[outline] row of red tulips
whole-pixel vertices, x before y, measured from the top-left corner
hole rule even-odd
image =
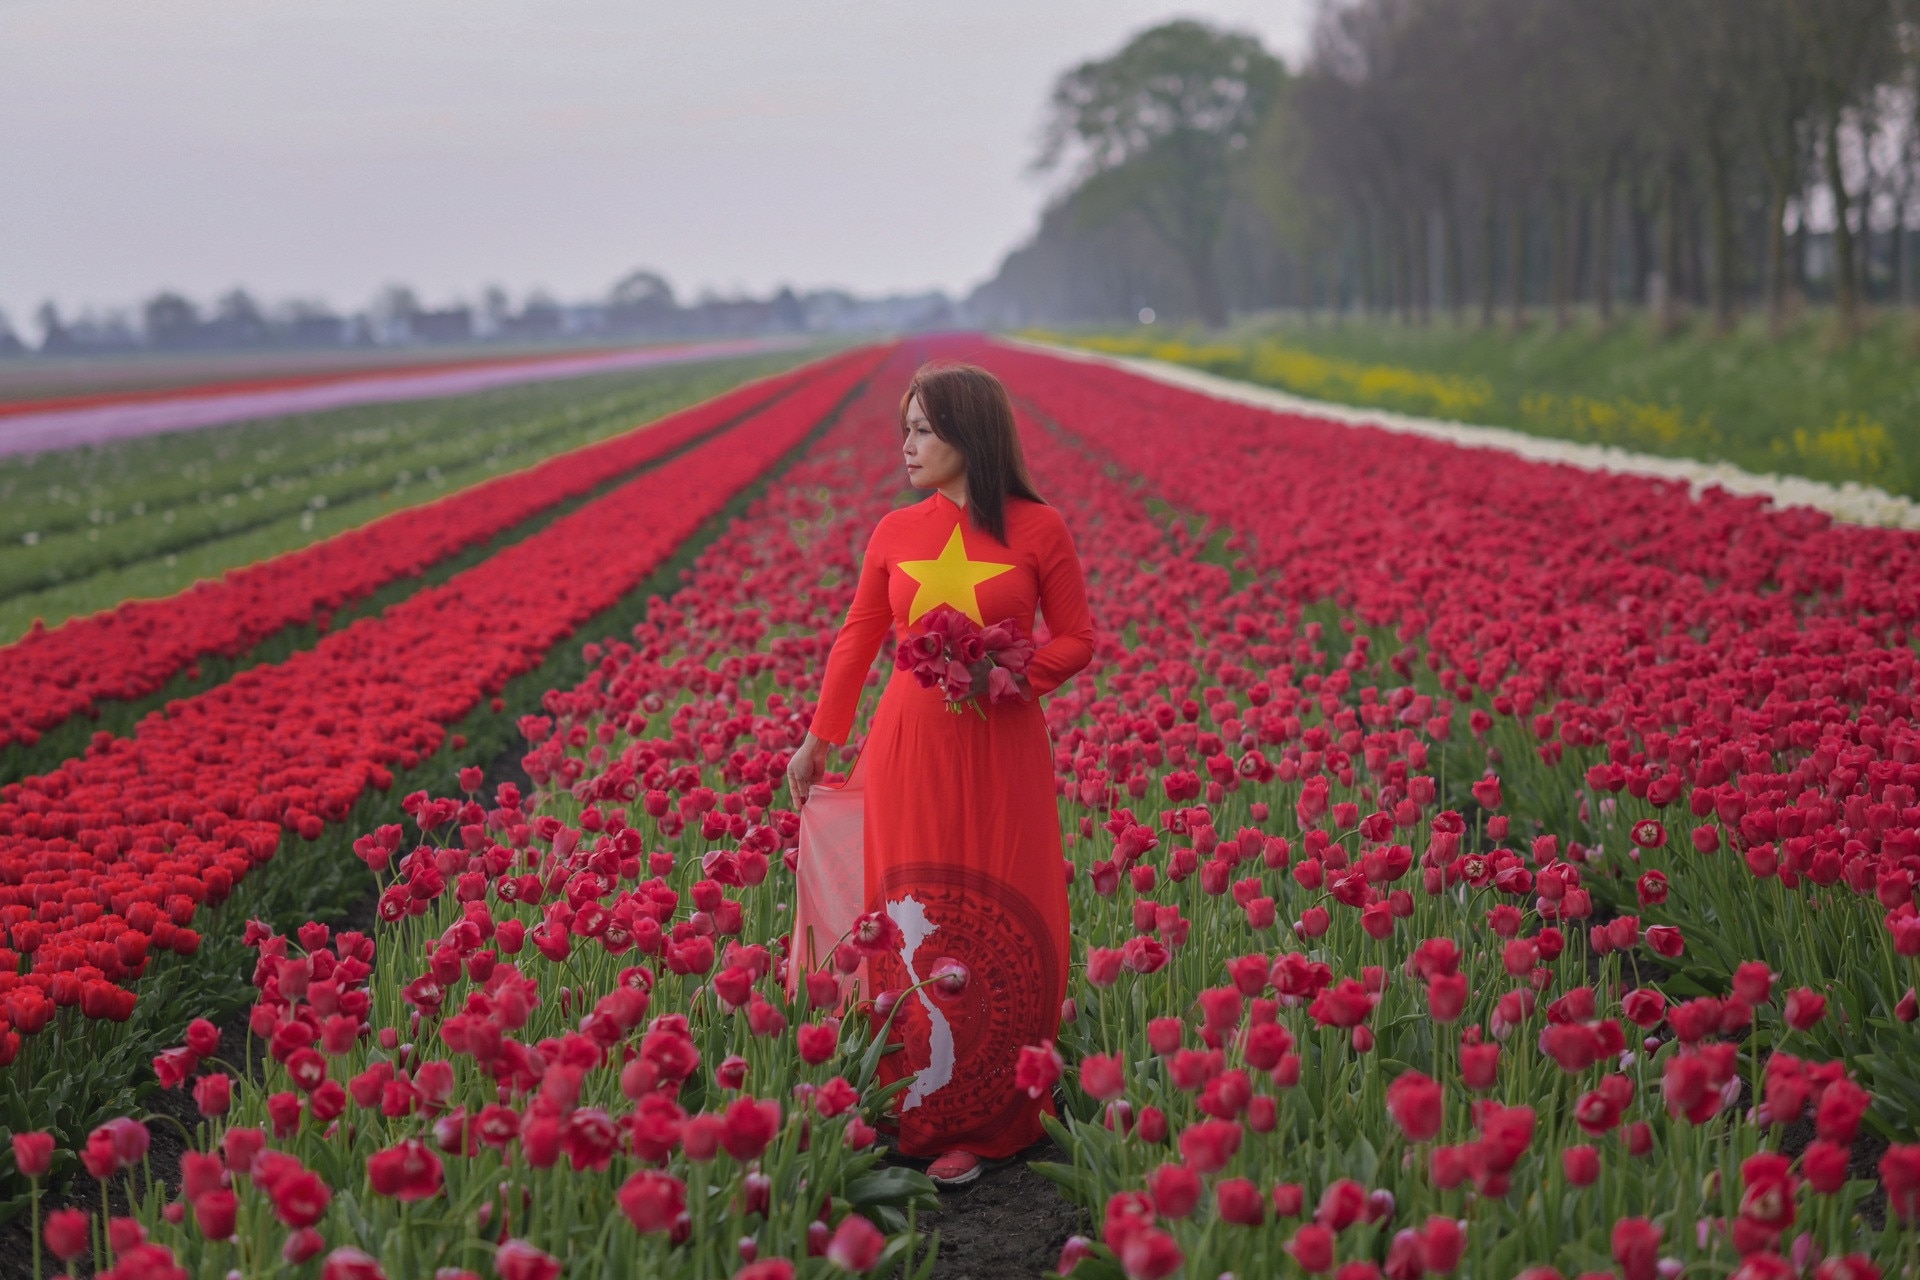
[[[1770,511],[1761,503],[1635,477],[1601,475],[1229,405],[1097,367],[1010,352],[999,358],[1015,379],[1031,375],[1042,407],[1067,421],[1100,421],[1099,444],[1122,464],[1152,474],[1165,496],[1232,529],[1260,610],[1332,599],[1360,627],[1343,659],[1423,681],[1413,727],[1437,704],[1469,708],[1475,741],[1489,744],[1512,811],[1526,826],[1606,855],[1595,893],[1614,908],[1636,910],[1639,874],[1655,870],[1673,889],[1666,910],[1692,946],[1674,965],[1696,984],[1722,989],[1739,961],[1758,958],[1808,985],[1846,978],[1832,993],[1849,1015],[1824,1036],[1825,1047],[1873,1066],[1895,1119],[1920,1126],[1920,1074],[1906,1066],[1913,1041],[1888,1019],[1913,980],[1905,961],[1920,951],[1911,890],[1920,873],[1920,734],[1913,722],[1917,670],[1912,631],[1920,617],[1920,536],[1836,524],[1816,511]],[[1659,849],[1636,850],[1629,833],[1644,820],[1661,820],[1674,838]],[[1223,662],[1218,687],[1257,678],[1261,663]],[[1274,714],[1249,715],[1266,735]]]
[[[1703,1261],[1750,1274],[1871,1275],[1861,1244],[1889,1252],[1901,1237],[1873,1235],[1855,1212],[1873,1184],[1848,1177],[1850,1152],[1871,1096],[1827,1056],[1836,1024],[1821,990],[1872,961],[1856,954],[1786,993],[1766,960],[1747,960],[1727,998],[1671,999],[1640,971],[1685,960],[1689,935],[1664,874],[1630,873],[1671,844],[1665,827],[1647,820],[1610,866],[1602,846],[1538,829],[1518,841],[1484,737],[1510,712],[1419,652],[1369,653],[1377,634],[1345,616],[1346,654],[1267,577],[1236,592],[1226,571],[1195,560],[1181,528],[1154,555],[1138,495],[1034,434],[1031,447],[1049,490],[1100,543],[1088,547],[1108,669],[1051,702],[1064,795],[1086,807],[1079,834],[1093,838],[1097,816],[1114,842],[1076,868],[1076,933],[1091,943],[1066,1042],[1085,1070],[1064,1184],[1104,1213],[1105,1251],[1077,1242],[1062,1265],[1121,1265],[1132,1275],[1324,1269],[1344,1256],[1349,1274],[1516,1273],[1536,1264],[1616,1268],[1631,1279]],[[624,703],[653,679],[648,662],[629,660],[604,687],[575,690],[528,765],[609,801],[673,773],[630,752],[608,769]],[[1920,1152],[1895,1145],[1880,1166],[1895,1223],[1920,1208]],[[1032,1088],[1047,1089],[1063,1065],[1055,1048],[1036,1045],[1025,1067]],[[1781,1153],[1788,1126],[1812,1117],[1815,1140],[1795,1165]],[[1082,405],[1108,445],[1125,405]],[[1596,892],[1638,910],[1590,930]],[[1560,765],[1559,783],[1577,794],[1590,786],[1578,758]],[[1453,795],[1481,810],[1472,828],[1442,803]],[[1045,403],[1047,382],[1015,376],[1016,388]],[[1513,1185],[1546,1189],[1552,1208],[1512,1195]],[[1280,922],[1292,919],[1295,945],[1271,952]],[[663,792],[655,805],[669,830],[682,818]],[[1156,483],[1180,480],[1173,457],[1158,458]],[[1256,460],[1227,453],[1243,487]],[[1420,887],[1392,887],[1418,865]],[[1683,848],[1706,845],[1681,823]],[[1456,742],[1453,707],[1470,712]],[[1722,1036],[1744,1033],[1746,1054]]]
[[[446,726],[538,662],[551,646],[632,588],[734,495],[801,439],[873,369],[878,355],[837,362],[769,407],[470,570],[333,635],[282,664],[257,667],[143,722],[137,737],[104,742],[52,773],[0,788],[0,921],[12,946],[0,948],[0,1064],[9,1063],[66,1006],[91,1019],[125,1020],[133,1007],[136,981],[156,950],[193,951],[198,907],[221,902],[248,871],[274,857],[287,831],[311,841],[347,814],[364,789],[386,789],[396,768],[409,768],[442,746]]]
[[[483,482],[438,501],[402,510],[310,547],[249,566],[160,600],[131,600],[113,609],[48,630],[37,626],[19,641],[0,649],[0,750],[15,742],[31,746],[47,730],[108,700],[137,700],[159,691],[180,672],[208,656],[237,657],[262,640],[288,627],[317,621],[393,582],[419,573],[542,512],[700,438],[817,376],[828,366],[814,365],[750,384],[654,423],[514,473]]]
[[[893,467],[871,443],[888,435],[892,389],[886,377],[699,558],[684,590],[653,607],[631,645],[586,647],[596,665],[587,685],[544,700],[565,726],[556,738],[528,719],[542,791],[524,796],[510,784],[480,796],[481,769],[463,771],[461,797],[408,797],[409,823],[368,833],[355,847],[383,888],[373,939],[310,925],[291,939],[258,929],[251,1032],[268,1050],[263,1080],[213,1060],[219,1035],[199,1023],[153,1064],[163,1083],[190,1088],[211,1126],[174,1195],[132,1176],[143,1145],[135,1120],[104,1126],[80,1153],[91,1174],[129,1180],[131,1213],[105,1222],[70,1209],[48,1215],[39,1239],[63,1263],[83,1257],[121,1277],[298,1268],[336,1280],[486,1269],[509,1280],[595,1273],[792,1277],[795,1264],[846,1273],[916,1265],[908,1216],[931,1192],[923,1177],[882,1167],[870,1118],[881,1104],[863,1021],[834,1018],[838,983],[805,984],[788,1000],[772,941],[789,897],[793,814],[773,808],[767,770],[783,762],[793,710],[774,695],[759,714],[753,695],[800,665],[758,645],[801,559],[850,581],[857,545],[847,533],[882,512]],[[579,800],[539,765],[578,727],[564,706],[594,697],[627,658],[652,673],[613,694],[627,758],[674,759],[682,808]],[[576,532],[576,555],[614,555],[628,531],[605,519]],[[809,639],[845,595],[825,585],[799,630]],[[576,741],[573,764],[606,764],[605,743]]]
[[[1630,1280],[1704,1263],[1745,1274],[1862,1277],[1912,1237],[1875,1232],[1859,1212],[1874,1183],[1848,1174],[1870,1096],[1836,1059],[1824,988],[1869,960],[1801,972],[1791,993],[1765,960],[1748,960],[1723,1001],[1680,981],[1671,1000],[1654,977],[1685,958],[1691,929],[1661,876],[1606,863],[1601,842],[1581,826],[1518,836],[1483,736],[1511,712],[1422,654],[1348,614],[1306,621],[1307,591],[1264,575],[1235,590],[1229,572],[1200,558],[1187,527],[1155,528],[1132,486],[1107,480],[1098,455],[1077,457],[1032,431],[1035,466],[1080,533],[1102,628],[1101,672],[1051,701],[1062,795],[1083,807],[1077,836],[1097,842],[1074,867],[1076,934],[1090,944],[1062,1046],[1035,1046],[1023,1066],[1030,1088],[1048,1089],[1073,1057],[1082,1067],[1065,1138],[1076,1160],[1056,1176],[1102,1216],[1102,1243],[1074,1242],[1060,1265],[1141,1275],[1345,1271],[1347,1278],[1616,1268]],[[602,689],[578,689],[529,763],[592,797],[617,779],[647,785],[672,773],[593,753],[618,739],[619,706],[650,679],[646,662],[631,662]],[[1920,1211],[1920,1150],[1896,1144],[1880,1162],[1889,1228]],[[1226,459],[1251,507],[1261,503],[1257,459],[1224,449]],[[1096,422],[1107,446],[1125,402],[1094,402],[1062,420]],[[1631,849],[1651,858],[1671,843],[1662,827],[1644,822]],[[1598,892],[1635,911],[1591,929]],[[1788,1128],[1811,1122],[1813,1144],[1786,1158]],[[1042,404],[1051,390],[1042,371],[1013,383]],[[1181,479],[1174,456],[1154,460],[1156,487]],[[1589,785],[1577,756],[1558,776],[1575,793]],[[1342,473],[1304,490],[1324,500]],[[1447,803],[1480,810],[1472,828]]]
[[[1863,1125],[1904,1123],[1880,1077],[1913,1054],[1895,1000],[1858,1012],[1859,992],[1910,982],[1900,938],[1907,707],[1913,692],[1901,582],[1878,579],[1871,535],[1835,531],[1836,573],[1823,579],[1765,513],[1655,490],[1582,493],[1581,476],[1445,450],[1407,459],[1403,442],[1236,410],[1053,361],[996,354],[1017,395],[1086,436],[1078,442],[1026,424],[1034,467],[1080,541],[1101,636],[1095,667],[1050,701],[1081,957],[1061,1039],[1022,1057],[1023,1086],[1066,1089],[1064,1187],[1100,1214],[1099,1241],[1072,1241],[1060,1267],[1093,1274],[1535,1275],[1611,1270],[1630,1280],[1703,1272],[1866,1280],[1914,1248],[1920,1152],[1897,1142],[1881,1159],[1879,1189],[1848,1166]],[[784,997],[791,819],[774,793],[870,525],[895,488],[885,394],[702,559],[686,588],[619,645],[588,647],[594,674],[525,721],[536,794],[411,802],[424,853],[392,829],[362,841],[368,863],[392,871],[373,972],[301,955],[266,938],[257,1026],[280,1065],[230,1099],[223,1157],[170,1206],[152,1195],[134,1222],[98,1227],[91,1247],[197,1272],[293,1259],[337,1277],[410,1273],[426,1255],[515,1277],[640,1265],[674,1274],[781,1275],[892,1267],[911,1245],[894,1208],[921,1188],[832,1164],[884,1117],[866,1042],[898,992],[831,1023],[838,984],[825,976]],[[1717,789],[1763,769],[1723,753],[1793,700],[1819,729],[1799,744],[1793,706],[1765,763],[1818,784],[1822,823],[1844,829],[1839,874],[1770,871]],[[1231,523],[1232,538],[1169,519],[1109,457],[1146,467],[1158,494]],[[1778,699],[1724,671],[1734,661],[1807,691]],[[139,1143],[124,1124],[92,1142],[102,1168]],[[1776,935],[1805,911],[1816,942]],[[1713,570],[1711,537],[1744,543]],[[1719,937],[1751,918],[1759,946]],[[1782,611],[1799,626],[1752,641]],[[1486,531],[1458,511],[1486,505]]]

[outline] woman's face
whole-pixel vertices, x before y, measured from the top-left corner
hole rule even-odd
[[[936,434],[916,395],[909,401],[902,450],[910,484],[917,489],[945,489],[965,478],[965,460],[956,448]]]

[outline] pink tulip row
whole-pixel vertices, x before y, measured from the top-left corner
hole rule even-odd
[[[396,512],[321,543],[237,570],[161,600],[136,600],[50,630],[37,626],[19,641],[0,649],[0,749],[14,742],[31,746],[47,730],[108,700],[134,700],[153,694],[193,663],[211,656],[235,657],[285,627],[325,620],[331,612],[482,542],[553,506],[683,447],[853,357],[841,358],[759,381],[637,429],[509,475],[497,477],[434,502]]]

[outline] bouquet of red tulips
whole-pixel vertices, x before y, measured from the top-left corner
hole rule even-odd
[[[921,631],[907,635],[896,648],[896,668],[910,672],[922,687],[941,686],[950,710],[958,714],[970,704],[984,717],[981,696],[991,703],[1032,697],[1025,677],[1036,649],[1032,640],[1021,635],[1018,625],[1010,619],[983,628],[959,610],[943,605],[924,616]]]

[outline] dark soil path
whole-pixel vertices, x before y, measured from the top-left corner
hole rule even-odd
[[[921,1215],[917,1224],[926,1232],[939,1232],[939,1253],[933,1276],[938,1280],[1032,1280],[1052,1269],[1068,1236],[1088,1231],[1085,1213],[1061,1195],[1054,1184],[1028,1168],[1028,1161],[1069,1162],[1060,1146],[1049,1140],[986,1172],[972,1185],[941,1192],[941,1210]]]

